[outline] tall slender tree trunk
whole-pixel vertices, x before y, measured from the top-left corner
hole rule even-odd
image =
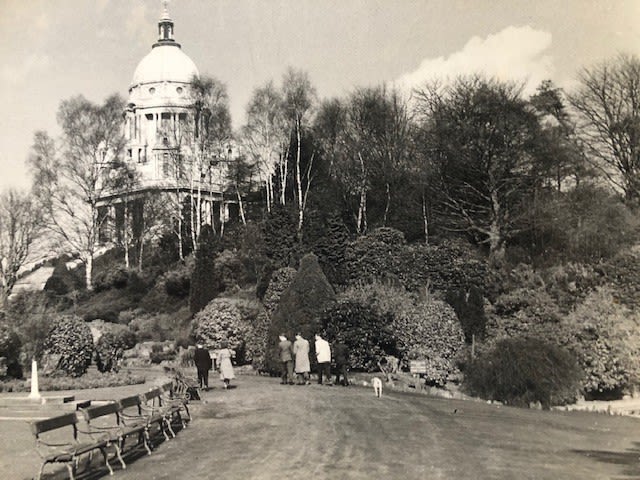
[[[358,157],[360,162],[362,174],[362,179],[360,187],[360,198],[357,219],[357,231],[360,236],[365,233],[367,229],[366,207],[367,203],[366,175],[366,171],[364,165],[364,161],[361,154],[358,152]]]
[[[239,206],[239,211],[241,218],[241,219],[243,226],[246,226],[246,219],[244,210],[243,201],[239,191],[238,185],[236,183],[235,188],[238,202]]]
[[[390,191],[390,186],[388,182],[385,184],[386,188],[386,201],[384,214],[382,223],[383,227],[386,227],[387,220],[390,207],[391,198]]]
[[[123,239],[125,262],[125,266],[128,270],[130,267],[129,244],[128,231],[128,202],[125,196],[124,207],[123,230]]]
[[[92,279],[93,259],[93,252],[87,252],[85,260],[85,283],[87,291],[92,291],[93,289]]]
[[[429,233],[428,229],[429,225],[427,212],[426,199],[423,191],[422,198],[422,208],[423,224],[425,239],[425,244],[428,245],[429,243]]]
[[[302,187],[302,178],[300,170],[301,166],[301,143],[300,120],[298,116],[296,116],[296,138],[297,142],[296,151],[296,182],[298,206],[298,223],[297,230],[299,234],[302,229],[304,218],[303,198]]]

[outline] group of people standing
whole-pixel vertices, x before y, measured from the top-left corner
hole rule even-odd
[[[311,376],[310,347],[309,341],[303,338],[302,334],[297,333],[293,343],[287,339],[285,334],[279,335],[279,357],[282,369],[281,378],[281,384],[288,384],[309,385]],[[349,358],[347,346],[337,341],[332,347],[320,334],[316,334],[314,347],[318,368],[318,384],[324,384],[331,385],[336,384],[349,385],[347,370]],[[214,359],[202,344],[197,344],[193,358],[197,371],[199,387],[209,390],[209,371],[214,367],[219,373],[225,389],[230,388],[230,381],[235,378],[232,362],[235,352],[229,348],[228,342],[223,341]],[[331,383],[331,365],[332,359],[336,367],[335,382]]]
[[[220,373],[220,378],[223,382],[223,388],[230,388],[230,381],[235,378],[233,367],[231,359],[235,356],[235,352],[228,347],[228,342],[224,341],[221,344],[221,349],[217,351],[215,367]],[[207,390],[209,389],[208,378],[209,371],[214,367],[214,363],[208,350],[201,344],[197,344],[194,354],[194,362],[196,366],[199,386]]]
[[[310,342],[304,338],[301,333],[295,334],[295,340],[292,344],[283,332],[279,337],[279,357],[281,364],[281,384],[288,384],[309,385],[311,372],[309,354],[310,356]],[[315,353],[318,365],[318,384],[323,384],[326,378],[326,384],[331,385],[331,372],[332,350],[331,345],[319,334],[315,334]],[[336,368],[335,384],[341,384],[347,387],[349,383],[347,374],[348,356],[348,348],[338,341],[333,348],[333,358]],[[295,371],[296,381],[293,380]],[[342,382],[339,380],[342,375]]]

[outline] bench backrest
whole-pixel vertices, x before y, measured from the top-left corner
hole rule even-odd
[[[118,406],[119,404],[121,410],[122,409],[133,407],[139,407],[141,400],[139,395],[132,395],[134,396],[125,397],[121,399],[118,401]]]
[[[155,388],[153,389],[148,391],[142,394],[141,397],[144,402],[153,403],[157,399],[159,403],[161,400],[162,394],[162,390],[159,388]]]
[[[73,412],[42,420],[36,421],[31,423],[31,429],[33,434],[37,437],[42,433],[72,425],[74,432],[74,439],[77,434],[77,429],[76,425],[78,422],[77,414]]]
[[[119,403],[112,402],[114,403],[108,403],[103,405],[93,406],[82,410],[85,416],[86,420],[90,421],[91,420],[96,418],[113,414],[117,415],[120,410],[120,406]]]

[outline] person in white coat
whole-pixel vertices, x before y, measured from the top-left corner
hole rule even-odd
[[[318,384],[323,384],[323,375],[327,380],[329,385],[331,385],[330,369],[331,361],[331,349],[329,343],[318,334],[315,334],[315,348],[318,364]]]

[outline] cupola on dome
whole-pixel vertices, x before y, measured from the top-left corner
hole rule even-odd
[[[187,83],[191,81],[194,75],[199,76],[198,70],[194,62],[182,51],[180,45],[173,39],[174,29],[174,24],[167,11],[166,5],[158,25],[159,39],[153,46],[152,50],[142,59],[135,70],[131,86],[135,87],[141,84],[163,82],[178,82]]]

